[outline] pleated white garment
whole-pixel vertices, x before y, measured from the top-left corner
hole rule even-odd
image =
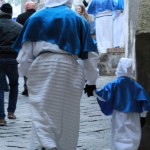
[[[113,46],[116,47],[124,47],[125,45],[125,36],[124,32],[125,28],[124,22],[125,24],[124,12],[123,14],[120,10],[116,10],[115,12],[114,10],[114,15],[115,17],[113,23]]]
[[[96,16],[96,37],[98,52],[101,53],[107,53],[107,48],[112,48],[113,46],[113,28],[112,24],[113,26],[112,22],[113,24],[112,19],[113,19],[112,16],[112,12],[110,11],[106,11],[102,12],[99,12]]]
[[[65,54],[59,54],[49,52],[51,53],[44,53],[37,57],[31,65],[28,71],[27,75],[28,79],[27,83],[29,92],[29,97],[31,104],[31,111],[33,119],[32,126],[32,139],[31,150],[42,150],[39,148],[44,147],[48,150],[54,147],[57,147],[57,150],[76,150],[78,138],[80,117],[80,101],[82,94],[84,83],[83,71],[80,66],[77,62],[71,55]]]
[[[116,110],[114,110],[112,117],[112,125],[111,129],[112,131],[111,136],[112,134],[111,141],[111,150],[137,150],[139,146],[141,137],[141,131],[140,118],[140,114],[138,113],[126,113],[120,112]]]

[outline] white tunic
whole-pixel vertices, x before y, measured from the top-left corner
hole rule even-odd
[[[112,119],[111,134],[111,150],[137,150],[140,144],[141,134],[140,114],[141,113],[126,113],[115,110],[114,111],[112,115]]]
[[[98,51],[100,54],[103,53],[107,53],[107,49],[110,48],[114,47],[113,46],[113,33],[112,35],[113,31],[112,33],[113,26],[112,21],[113,17],[112,19],[112,12],[110,11],[103,11],[105,12],[100,12],[96,14],[96,38]]]
[[[113,47],[124,47],[125,43],[124,37],[125,39],[125,34],[124,32],[125,26],[124,22],[125,24],[124,14],[121,10],[117,10],[113,12],[115,13],[112,15],[114,15],[113,19],[114,17],[113,22]]]
[[[77,61],[77,56],[73,56],[59,49],[57,45],[55,45],[45,42],[41,41],[36,43],[26,42],[19,53],[17,60],[19,63],[19,74],[22,76],[26,75],[28,79],[27,82],[29,93],[29,99],[31,104],[32,124],[32,137],[31,150],[37,149],[40,150],[43,146],[47,149],[45,150],[57,147],[57,150],[75,150],[77,145],[79,131],[80,113],[80,100],[82,93],[85,81],[86,79],[90,84],[94,84],[98,76],[98,72],[96,67],[98,62],[98,55],[93,53],[89,54],[91,59],[86,60],[82,62],[82,68]],[[91,75],[84,77],[84,73],[90,72]],[[40,55],[38,54],[43,51],[51,51]]]

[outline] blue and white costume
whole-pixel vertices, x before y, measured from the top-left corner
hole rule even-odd
[[[150,110],[150,100],[147,93],[146,92],[143,87],[131,78],[132,76],[132,66],[133,62],[132,59],[126,58],[121,58],[118,65],[116,72],[116,74],[118,78],[102,87],[102,89],[96,91],[96,93],[98,97],[98,102],[102,111],[105,115],[111,115],[112,113],[112,133],[111,142],[112,140],[111,146],[111,150],[137,150],[140,143],[141,136],[140,115],[141,112]]]
[[[112,48],[113,46],[113,36],[112,32],[113,26],[113,19],[112,15],[113,7],[113,0],[91,0],[89,4],[88,5],[87,12],[96,16],[96,37],[97,45],[99,53],[105,53],[107,52],[107,48]]]
[[[80,112],[80,98],[81,98],[85,80],[88,80],[88,84],[94,84],[98,76],[97,64],[98,62],[98,56],[96,52],[96,48],[90,35],[90,31],[87,22],[69,8],[72,4],[72,0],[46,0],[46,8],[35,13],[26,23],[14,47],[18,50],[21,48],[17,59],[19,63],[19,72],[20,76],[26,75],[28,79],[27,82],[29,93],[29,99],[31,104],[32,124],[32,141],[31,150],[40,150],[44,147],[48,150],[54,148],[58,150],[76,150],[79,132]],[[80,58],[82,66],[76,61]]]
[[[125,45],[125,33],[124,35],[125,25],[124,10],[124,0],[113,0],[114,5],[113,18],[113,47],[124,47]]]

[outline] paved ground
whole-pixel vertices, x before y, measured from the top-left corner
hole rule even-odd
[[[109,150],[110,125],[110,117],[107,117],[102,114],[95,98],[93,97],[88,98],[84,93],[81,100],[81,120],[80,127],[79,140],[77,150]],[[27,97],[23,96],[24,95],[19,94],[17,108],[16,112],[17,118],[16,120],[10,120],[6,119],[8,124],[6,127],[0,127],[0,150],[29,150],[30,143],[31,123],[31,118],[29,102]],[[97,87],[100,87],[106,83],[114,78],[115,77],[109,76],[101,76],[97,81]],[[23,80],[24,79],[20,78],[19,93],[20,93],[22,92],[23,88]],[[5,96],[5,105],[7,109],[7,100],[8,94],[6,91]]]

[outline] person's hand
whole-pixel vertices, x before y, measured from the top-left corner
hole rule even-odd
[[[93,92],[96,88],[96,85],[90,85],[86,84],[84,89],[84,93],[86,93],[88,97],[93,96]]]

